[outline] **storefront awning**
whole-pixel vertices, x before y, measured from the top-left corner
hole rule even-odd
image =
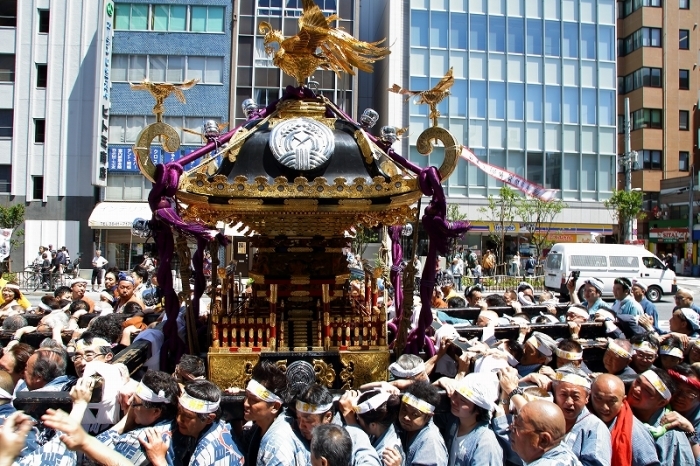
[[[95,206],[89,218],[88,223],[89,227],[95,229],[130,229],[135,219],[140,218],[149,219],[153,216],[148,203],[142,202],[101,202]]]

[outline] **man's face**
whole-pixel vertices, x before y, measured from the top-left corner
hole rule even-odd
[[[504,293],[503,297],[506,303],[506,304],[510,305],[511,302],[515,301],[516,298],[513,293],[509,292],[505,292],[507,293]]]
[[[2,297],[5,303],[8,303],[15,299],[15,295],[13,290],[9,288],[5,287],[2,291]]]
[[[569,421],[575,420],[580,414],[583,409],[588,402],[589,396],[587,391],[583,387],[566,382],[558,382],[554,389],[554,394],[555,402],[563,411],[565,419]]]
[[[101,256],[101,252],[100,250],[96,250],[96,255],[97,257]]]
[[[244,402],[244,419],[247,421],[257,421],[269,418],[270,416],[274,416],[272,410],[274,406],[274,403],[269,403],[256,397],[250,393],[246,392],[246,396]]]
[[[139,275],[132,271],[131,276],[135,282],[135,285],[138,286],[143,283],[143,281]]]
[[[474,290],[467,299],[470,306],[476,306],[478,301],[482,300],[482,295],[481,291],[478,291]]]
[[[115,285],[116,281],[115,277],[110,273],[111,274],[106,274],[104,280],[106,289],[110,289]]]
[[[688,293],[683,291],[678,291],[674,297],[676,307],[690,307],[693,300],[692,296]]]
[[[647,351],[636,349],[632,357],[632,361],[637,372],[640,373],[644,372],[649,369],[652,365],[656,358],[656,353],[652,353],[651,351]]]
[[[178,412],[176,418],[179,432],[183,435],[191,437],[198,438],[199,434],[210,424],[214,421],[209,417],[206,422],[201,420],[198,414],[188,410],[178,405]]]
[[[604,355],[603,362],[605,368],[608,373],[613,374],[618,374],[628,366],[631,358],[624,358],[611,351],[613,350],[607,349]]]
[[[640,408],[644,409],[655,408],[659,408],[666,405],[666,401],[650,382],[644,376],[640,376],[633,382],[628,394],[627,400],[631,408]]]
[[[637,285],[632,286],[632,293],[636,301],[640,302],[645,295],[645,293],[643,289]]]
[[[3,355],[0,359],[0,369],[9,373],[13,375],[16,365],[16,360],[11,352],[7,351]]]
[[[475,411],[475,404],[465,398],[456,391],[454,391],[450,397],[451,413],[455,416],[459,418],[467,418],[474,415]]]
[[[531,462],[538,458],[541,453],[539,446],[539,433],[534,430],[527,413],[523,413],[520,415],[514,415],[509,431],[509,437],[512,450],[522,459],[527,462]]]
[[[84,282],[79,282],[72,285],[71,289],[74,297],[76,297],[79,299],[83,297],[85,293],[86,289],[86,283]]]
[[[593,386],[591,394],[592,398],[592,405],[599,418],[606,423],[610,423],[618,414],[622,408],[625,399],[624,392],[620,393],[616,390],[606,384],[597,384]]]
[[[575,312],[567,312],[566,315],[566,321],[569,322],[582,323],[587,322],[587,318]]]
[[[296,417],[300,432],[309,442],[312,438],[312,431],[316,426],[329,423],[332,418],[330,413],[320,414],[313,414],[297,412]]]
[[[107,355],[103,354],[101,348],[97,345],[93,344],[76,350],[72,359],[74,363],[75,370],[78,377],[82,377],[85,368],[88,362],[95,360],[104,362],[108,362],[112,357],[111,353]]]
[[[120,281],[118,287],[118,291],[120,298],[126,301],[130,299],[133,296],[134,286],[133,284],[127,281]]]
[[[700,391],[689,384],[681,381],[677,381],[676,389],[671,400],[671,404],[674,410],[683,413],[687,413],[695,409],[700,403]],[[698,380],[694,377],[690,377],[696,381]]]
[[[34,370],[34,367],[38,356],[35,352],[28,360],[25,368],[24,379],[29,390],[33,390],[41,388],[46,385],[48,381],[44,381],[42,377],[36,377],[32,375]]]
[[[613,293],[614,297],[618,300],[621,300],[625,298],[628,294],[628,292],[626,288],[622,285],[615,283],[613,286]]]
[[[400,407],[399,416],[399,422],[402,429],[407,432],[414,432],[423,428],[429,421],[431,416],[420,411],[414,407],[402,402]]]
[[[136,395],[132,395],[130,406],[134,414],[134,422],[138,425],[143,426],[147,426],[151,425],[157,421],[161,413],[161,409],[151,408],[146,408],[143,403],[142,399]]]
[[[672,314],[671,318],[669,320],[669,327],[671,332],[686,333],[689,326],[686,318],[680,310],[675,310]]]

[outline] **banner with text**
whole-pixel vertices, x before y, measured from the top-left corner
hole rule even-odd
[[[133,151],[133,147],[128,145],[109,145],[108,170],[111,172],[139,172],[136,160],[136,155]],[[154,164],[166,163],[176,161],[199,148],[199,146],[182,146],[174,153],[167,152],[160,146],[151,146],[150,152],[151,158]],[[197,166],[204,159],[202,158],[185,166],[185,170],[189,170]]]
[[[537,184],[533,183],[518,175],[510,172],[500,167],[489,164],[480,160],[472,151],[465,147],[462,147],[461,157],[481,170],[491,177],[496,179],[513,187],[526,194],[544,201],[550,201],[556,197],[557,190],[545,188]]]

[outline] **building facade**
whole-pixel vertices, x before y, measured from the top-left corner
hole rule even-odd
[[[644,190],[647,218],[639,224],[639,236],[648,241],[650,250],[659,254],[672,253],[686,260],[694,254],[688,230],[688,220],[693,218],[687,195],[688,186],[692,184],[690,173],[697,174],[698,168],[694,161],[697,155],[698,103],[700,88],[697,64],[699,50],[697,23],[700,16],[700,4],[689,0],[666,1],[656,0],[626,0],[618,3],[618,108],[623,109],[623,100],[629,97],[631,118],[631,148],[638,153],[638,164],[632,175],[632,187]],[[618,123],[620,135],[617,153],[624,154],[624,116],[620,112]],[[669,182],[667,187],[662,187],[662,180],[684,177],[685,181]],[[682,187],[686,193],[677,195]],[[668,221],[679,224],[669,226]]]
[[[26,209],[23,238],[18,238],[24,243],[12,249],[12,271],[21,270],[36,257],[39,245],[66,246],[74,259],[78,252],[91,253],[92,233],[87,227],[87,220],[96,198],[96,190],[90,183],[93,150],[96,133],[94,122],[96,118],[95,93],[98,50],[96,39],[102,2],[90,0],[8,0],[0,3],[0,155],[0,196],[4,205],[23,203]]]
[[[568,206],[555,220],[557,224],[551,232],[561,241],[591,241],[592,234],[612,234],[612,218],[603,204],[615,188],[617,167],[616,102],[616,13],[614,0],[462,0],[408,0],[403,2],[388,2],[386,7],[366,16],[368,28],[383,27],[393,51],[378,79],[387,87],[394,83],[415,90],[430,89],[453,67],[455,80],[448,97],[439,105],[440,125],[446,128],[483,161],[508,170],[547,188],[556,189]],[[462,159],[446,185],[449,203],[457,204],[474,226],[463,244],[477,250],[485,248],[494,225],[479,220],[484,216],[478,209],[486,205],[488,196],[497,195],[501,184]],[[398,95],[390,95],[382,101],[386,124],[409,127],[409,137],[402,141],[401,152],[420,164],[439,163],[439,150],[428,159],[417,152],[415,142],[419,134],[430,125],[427,106],[417,106]],[[512,234],[509,249],[514,253],[525,226],[517,222],[508,227]]]
[[[140,131],[155,120],[152,109],[155,102],[147,92],[131,90],[130,85],[143,81],[179,83],[192,79],[198,79],[197,85],[184,92],[187,102],[182,103],[172,96],[166,99],[163,120],[179,131],[181,147],[176,153],[168,153],[154,141],[151,156],[156,163],[179,159],[203,144],[204,121],[213,120],[223,125],[232,121],[229,112],[231,73],[231,47],[233,8],[231,0],[176,0],[153,2],[141,0],[115,1],[115,21],[111,68],[111,105],[109,118],[107,186],[101,190],[101,202],[93,210],[89,223],[95,234],[95,247],[100,247],[111,265],[126,269],[140,263],[145,250],[142,238],[132,237],[131,226],[134,218],[150,218],[151,213],[146,201],[152,184],[139,173],[132,148]]]

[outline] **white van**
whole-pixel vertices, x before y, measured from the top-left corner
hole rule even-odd
[[[658,302],[663,294],[676,293],[676,274],[665,266],[661,260],[642,246],[636,245],[603,244],[589,243],[558,243],[553,246],[547,256],[544,267],[545,287],[549,290],[568,294],[565,284],[573,271],[578,271],[580,275],[577,281],[577,293],[581,299],[584,282],[592,277],[602,280],[604,284],[603,297],[612,297],[613,282],[616,278],[625,277],[642,281],[648,286],[647,297],[651,302]]]

